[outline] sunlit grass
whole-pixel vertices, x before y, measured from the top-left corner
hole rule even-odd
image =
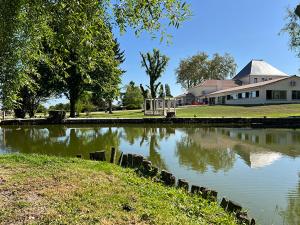
[[[33,155],[1,155],[0,160],[0,224],[235,224],[233,217],[227,214],[215,203],[211,203],[199,197],[188,195],[184,191],[173,188],[168,188],[159,183],[155,183],[149,179],[138,177],[131,169],[124,169],[108,163],[102,163],[77,159],[72,159]],[[129,206],[132,210],[124,210],[124,205]]]
[[[284,104],[282,105],[277,105],[255,106],[248,106],[250,107],[242,106],[191,106],[187,107],[177,108],[177,117],[202,117],[206,118],[213,117],[229,117],[240,118],[263,117],[279,117],[300,116],[300,104]],[[87,115],[81,113],[81,117],[111,118],[143,118],[145,117],[142,110],[125,110],[123,111],[116,111],[111,114],[106,113],[102,112],[93,112]]]

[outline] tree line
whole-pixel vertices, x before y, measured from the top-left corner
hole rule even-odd
[[[118,28],[122,34],[130,27],[138,35],[144,31],[158,37],[165,38],[166,26],[173,26],[177,28],[190,16],[190,6],[181,0],[150,1],[146,0],[119,0],[115,1],[107,0],[102,1],[94,0],[79,1],[75,0],[41,0],[37,1],[25,0],[2,0],[0,8],[0,85],[2,107],[6,110],[15,110],[16,115],[23,117],[27,112],[31,117],[35,113],[40,103],[50,98],[64,95],[69,101],[70,116],[74,117],[76,113],[76,108],[81,97],[87,93],[91,93],[94,97],[105,100],[112,108],[112,102],[119,96],[122,71],[120,65],[124,60],[124,53],[120,50],[119,45],[112,32],[113,28]]]

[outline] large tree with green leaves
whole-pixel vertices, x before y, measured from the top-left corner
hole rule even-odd
[[[199,84],[205,80],[212,79],[218,79],[216,80],[225,79],[231,77],[235,74],[237,66],[233,57],[226,53],[224,56],[218,54],[214,54],[210,60],[208,53],[202,52],[191,57],[181,60],[179,67],[176,69],[177,83],[181,84],[182,87],[186,89],[195,86]]]
[[[158,49],[153,49],[153,53],[149,52],[145,54],[140,53],[142,59],[141,63],[143,68],[144,66],[147,75],[149,76],[149,86],[147,86],[150,90],[151,96],[152,98],[156,98],[158,89],[161,84],[160,82],[157,82],[158,80],[162,75],[165,71],[169,60],[169,58],[161,53]]]
[[[289,44],[292,50],[294,50],[297,54],[299,58],[300,56],[300,3],[296,8],[288,10],[288,15],[286,18],[287,22],[284,28],[283,29],[284,32],[288,33],[290,37],[290,41]]]
[[[28,74],[36,73],[35,61],[43,61],[58,75],[62,91],[70,99],[71,111],[71,116],[74,116],[76,102],[83,91],[92,85],[105,87],[108,92],[113,93],[115,89],[112,84],[106,85],[106,80],[115,81],[119,75],[117,63],[113,56],[114,43],[109,24],[113,24],[119,28],[121,32],[125,32],[130,26],[138,36],[144,30],[161,37],[166,37],[165,31],[168,24],[177,27],[190,15],[189,6],[180,0],[149,1],[145,0],[119,0],[115,1],[109,0],[100,1],[96,0],[86,0],[78,2],[77,0],[58,0],[54,1],[44,0],[35,1],[27,0],[2,0],[0,10],[0,81],[3,103],[9,108],[18,100],[17,92],[23,82],[30,88],[34,86]],[[45,42],[51,51],[44,51]],[[111,79],[104,78],[104,74],[114,77]]]

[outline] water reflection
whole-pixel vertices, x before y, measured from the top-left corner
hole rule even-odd
[[[176,155],[178,156],[181,165],[188,166],[195,170],[199,171],[203,173],[206,172],[208,167],[212,167],[215,172],[221,170],[226,171],[230,170],[233,166],[236,158],[235,154],[229,146],[225,147],[227,145],[225,141],[219,134],[219,130],[215,128],[198,128],[190,129],[180,129],[182,132],[182,137],[177,143]]]
[[[104,126],[96,126],[53,126],[43,127],[39,126],[23,127],[10,126],[0,128],[0,152],[11,152],[38,153],[65,156],[73,156],[80,154],[87,158],[90,152],[103,149],[107,150],[114,146],[119,150],[139,153],[144,155],[160,168],[170,170],[176,175],[196,183],[200,180],[202,185],[211,185],[223,194],[237,200],[250,209],[251,214],[259,219],[262,224],[300,224],[300,183],[298,175],[300,168],[300,130],[269,129],[221,128],[206,128],[188,125],[149,126],[141,125],[127,125],[122,127]],[[274,216],[274,211],[278,212]]]
[[[286,210],[282,212],[281,211],[282,216],[284,219],[284,224],[295,225],[293,224],[297,225],[300,224],[300,172],[299,174],[299,180],[298,185],[296,189],[289,192],[288,195],[288,205]]]

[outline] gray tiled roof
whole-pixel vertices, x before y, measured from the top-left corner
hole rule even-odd
[[[247,64],[233,79],[235,80],[240,79],[246,76],[252,75],[259,76],[267,76],[265,75],[274,76],[289,76],[266,62],[262,60],[253,60]]]

